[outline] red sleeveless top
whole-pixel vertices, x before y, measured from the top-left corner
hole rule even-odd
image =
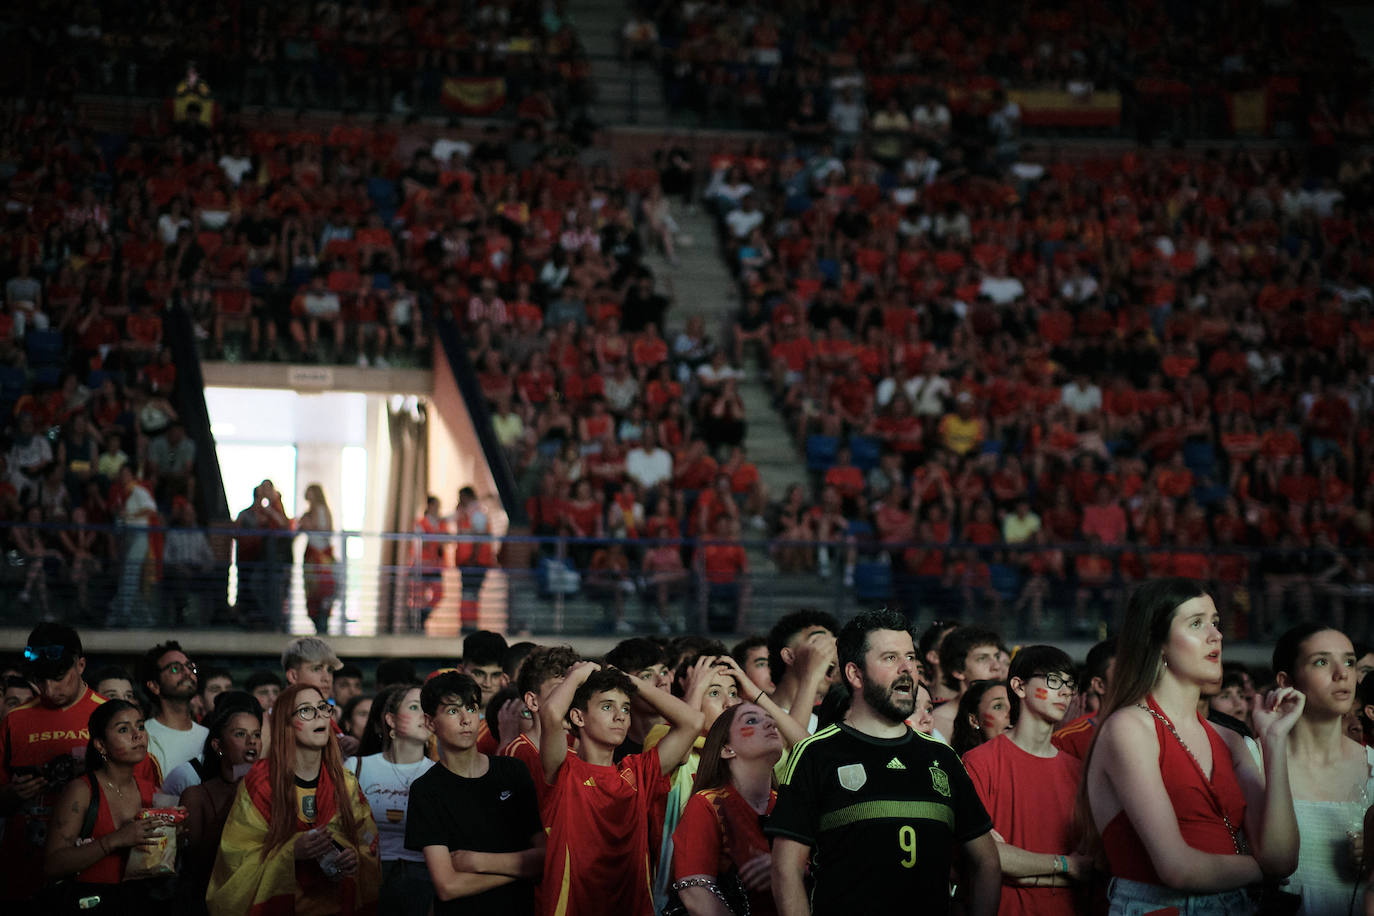
[[[1229,749],[1221,737],[1199,716],[1211,745],[1213,768],[1210,784],[1191,755],[1157,717],[1154,721],[1160,749],[1158,761],[1166,790],[1173,807],[1183,839],[1192,849],[1211,854],[1237,854],[1236,845],[1222,815],[1223,811],[1236,831],[1243,829],[1246,802],[1236,776]],[[1111,874],[1115,877],[1158,885],[1162,883],[1135,828],[1124,810],[1110,821],[1102,832],[1102,841]],[[1151,696],[1146,700],[1154,712],[1164,715]]]
[[[121,849],[110,853],[76,875],[79,882],[98,884],[116,884],[121,882],[129,850]],[[100,838],[117,831],[104,788],[104,781],[97,778],[99,804],[97,816],[92,833],[92,842],[98,842]],[[141,808],[153,808],[154,785],[139,777],[135,777],[141,797]]]

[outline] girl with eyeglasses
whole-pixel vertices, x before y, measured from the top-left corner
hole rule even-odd
[[[427,916],[435,891],[421,851],[405,849],[406,818],[412,784],[436,763],[425,755],[431,736],[420,701],[421,685],[412,683],[386,687],[374,701],[372,714],[362,736],[358,756],[344,761],[345,769],[355,774],[378,827],[382,876],[378,900],[378,912],[404,916]]]
[[[1114,675],[1099,712],[1100,724],[1086,759],[1078,797],[1078,822],[1090,844],[1099,849],[1113,878],[1108,889],[1111,916],[1170,909],[1184,915],[1253,913],[1248,889],[1290,875],[1298,864],[1299,839],[1289,775],[1289,737],[1303,713],[1305,696],[1289,685],[1266,695],[1252,717],[1264,764],[1258,766],[1238,733],[1212,726],[1197,712],[1202,690],[1222,679],[1220,618],[1211,596],[1191,579],[1167,578],[1145,582],[1131,596],[1117,647]]]
[[[353,775],[346,770],[332,728],[331,707],[317,688],[297,682],[279,694],[271,721],[271,739],[267,759],[259,760],[241,781],[224,828],[207,895],[208,910],[213,915],[233,916],[254,911],[358,915],[375,909],[379,876],[376,825]]]
[[[97,707],[90,715],[85,777],[72,780],[63,791],[47,833],[43,870],[48,879],[74,878],[77,883],[76,897],[86,900],[79,909],[99,913],[131,913],[146,903],[150,882],[122,882],[130,849],[155,844],[155,834],[166,822],[158,817],[138,819],[139,811],[153,806],[154,785],[134,772],[147,756],[147,737],[142,709],[124,700],[110,700]]]

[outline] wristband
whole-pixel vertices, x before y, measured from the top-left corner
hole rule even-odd
[[[766,691],[761,688],[758,694],[753,702],[756,706],[762,697]]]
[[[1067,858],[1062,855],[1056,857],[1060,872],[1067,875],[1069,870]]]

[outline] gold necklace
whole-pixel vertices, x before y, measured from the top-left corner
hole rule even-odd
[[[122,800],[124,796],[122,789],[117,788],[108,778],[105,781],[107,786]]]

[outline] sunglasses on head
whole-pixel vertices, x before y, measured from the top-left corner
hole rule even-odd
[[[24,659],[29,662],[48,661],[60,661],[67,653],[67,647],[62,645],[48,645],[44,646],[26,646],[24,652]]]

